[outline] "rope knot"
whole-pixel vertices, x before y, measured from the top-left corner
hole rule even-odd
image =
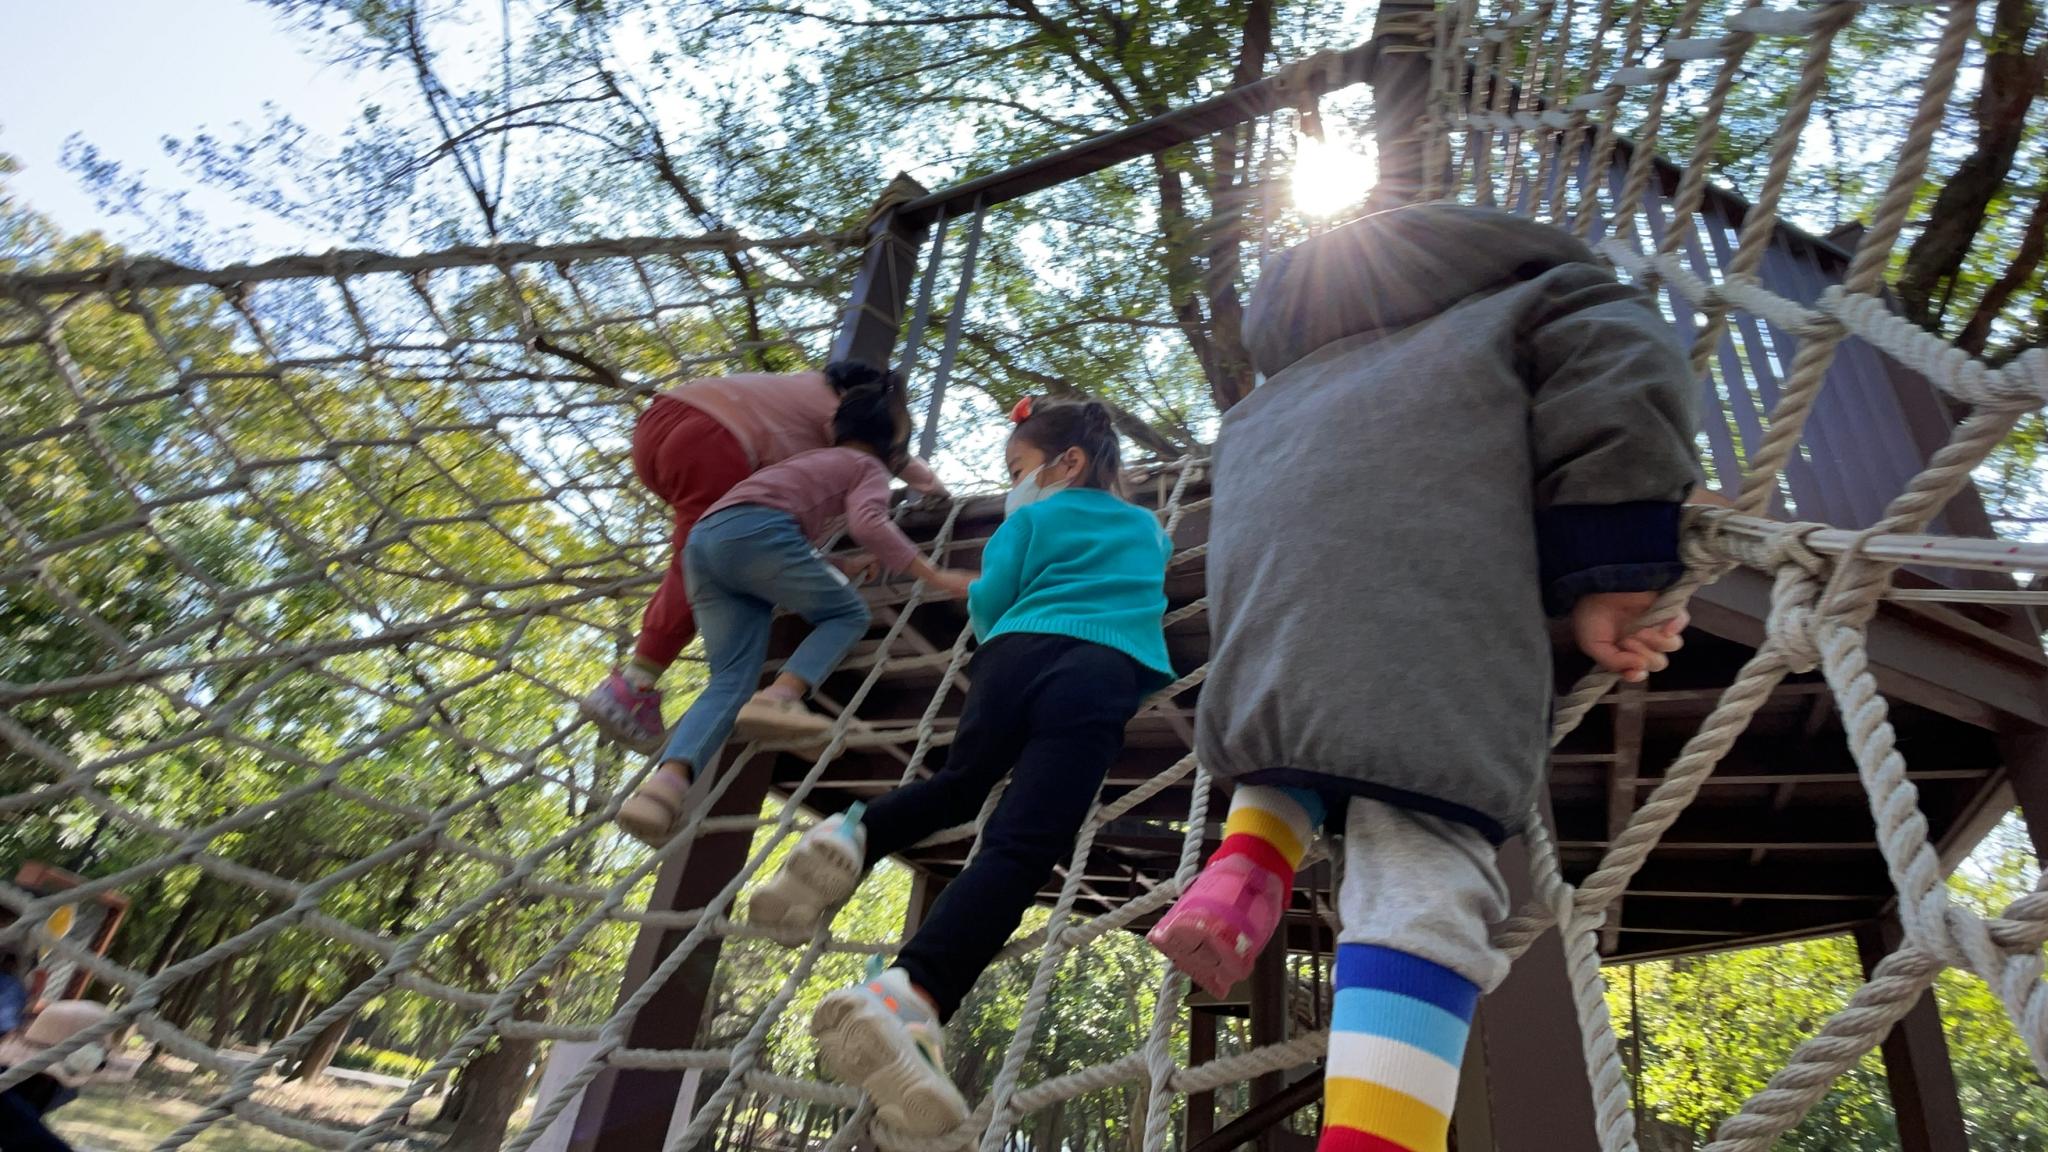
[[[1784,525],[1771,531],[1765,543],[1765,556],[1768,566],[1779,569],[1787,565],[1795,566],[1807,575],[1819,579],[1828,573],[1828,560],[1812,549],[1807,541],[1812,534],[1825,528],[1825,524],[1802,522]]]
[[[1795,535],[1775,533],[1771,552],[1774,558],[1775,576],[1766,623],[1767,635],[1793,673],[1808,673],[1819,667],[1821,656],[1818,640],[1819,613],[1816,609],[1823,590],[1824,562],[1804,544],[1802,532]]]
[[[1689,573],[1709,579],[1718,574],[1730,564],[1733,554],[1724,530],[1722,510],[1689,504],[1681,512],[1680,556]]]

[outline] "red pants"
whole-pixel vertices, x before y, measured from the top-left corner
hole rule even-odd
[[[696,633],[683,570],[683,549],[690,531],[707,510],[753,471],[743,447],[726,428],[701,410],[670,397],[657,397],[636,423],[632,443],[632,461],[639,480],[671,506],[675,516],[672,551],[665,575],[644,613],[635,658],[663,669],[672,663]]]

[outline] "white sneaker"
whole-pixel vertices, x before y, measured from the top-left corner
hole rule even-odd
[[[908,1136],[931,1137],[945,1134],[962,1125],[971,1114],[966,1101],[945,1072],[941,1025],[901,969],[881,969],[879,957],[871,962],[868,980],[826,995],[812,1015],[811,1029],[823,1067],[837,1081],[860,1086],[874,1102],[877,1117],[890,1127]]]
[[[853,894],[864,873],[865,830],[859,822],[865,805],[856,801],[845,813],[826,817],[803,834],[771,881],[753,893],[748,905],[748,918],[752,924],[788,931],[811,932],[831,907]]]

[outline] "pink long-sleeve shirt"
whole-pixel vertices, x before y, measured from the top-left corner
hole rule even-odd
[[[808,451],[829,447],[834,443],[833,419],[839,400],[822,371],[785,374],[754,373],[693,380],[664,393],[709,415],[738,440],[755,469],[767,467]],[[900,474],[905,483],[918,492],[933,492],[941,486],[925,462],[913,458]]]
[[[758,471],[732,489],[706,512],[707,517],[728,508],[744,505],[762,506],[789,513],[797,519],[805,535],[815,544],[824,542],[843,516],[848,535],[890,572],[905,572],[920,555],[916,546],[889,518],[890,474],[885,465],[869,452],[850,447],[831,447],[801,453]]]

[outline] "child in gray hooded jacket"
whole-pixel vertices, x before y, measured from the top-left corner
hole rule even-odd
[[[1213,657],[1198,709],[1198,751],[1212,773],[1237,782],[1222,847],[1150,937],[1187,974],[1219,994],[1245,975],[1277,926],[1314,826],[1341,816],[1346,857],[1322,1152],[1442,1152],[1467,1028],[1477,996],[1503,980],[1508,961],[1489,941],[1489,926],[1508,911],[1494,849],[1522,828],[1544,778],[1552,683],[1547,615],[1568,617],[1579,648],[1633,681],[1665,666],[1685,621],[1638,631],[1633,623],[1679,575],[1679,509],[1695,477],[1693,385],[1673,331],[1644,292],[1623,285],[1568,233],[1493,210],[1432,203],[1372,215],[1285,252],[1265,270],[1246,319],[1247,344],[1266,382],[1225,416],[1215,455],[1209,586]]]

